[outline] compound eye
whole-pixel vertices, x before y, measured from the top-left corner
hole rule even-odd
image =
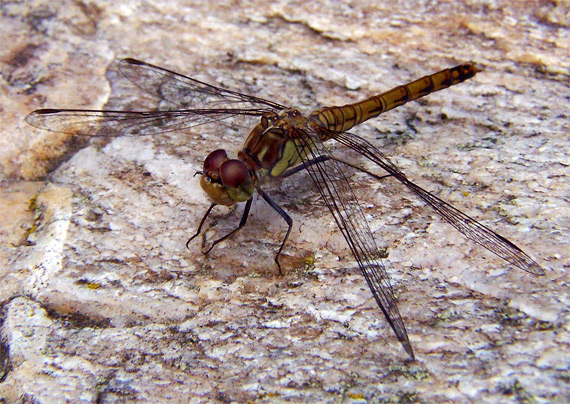
[[[239,188],[247,182],[249,182],[250,178],[249,171],[247,167],[242,161],[233,159],[227,161],[220,166],[220,177],[223,185],[228,187],[235,188]]]
[[[218,169],[224,162],[228,160],[226,151],[222,149],[218,149],[210,153],[205,160],[203,165],[205,173]]]

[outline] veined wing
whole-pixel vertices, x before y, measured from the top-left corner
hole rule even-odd
[[[359,202],[352,190],[342,168],[342,163],[330,158],[330,153],[326,147],[319,139],[318,135],[309,126],[305,129],[309,134],[300,137],[298,148],[304,164],[326,205],[329,209],[348,244],[371,290],[374,297],[392,328],[408,354],[413,360],[414,354],[402,318],[400,314],[388,275],[382,262],[379,257],[379,250]],[[308,156],[303,155],[303,150],[312,150]]]
[[[235,117],[242,116],[259,117],[266,114],[266,110],[246,109],[203,109],[168,111],[115,111],[68,109],[40,109],[29,114],[26,118],[27,123],[40,129],[56,132],[87,136],[113,137],[125,135],[130,136],[138,136],[155,135],[165,132],[185,129],[200,125],[219,121],[223,122]]]
[[[185,129],[200,125],[217,122],[230,126],[237,125],[245,117],[258,117],[280,111],[286,107],[274,102],[213,86],[168,70],[133,59],[122,59],[119,64],[119,70],[126,78],[145,91],[184,109],[159,111],[116,111],[69,109],[42,109],[33,112],[26,117],[26,122],[38,128],[51,131],[88,136],[135,136],[154,135],[164,132]]]
[[[287,107],[271,101],[214,86],[163,68],[130,58],[120,60],[119,70],[126,78],[145,91],[184,109],[204,109],[217,108],[248,109],[264,110],[268,112],[282,110]]]
[[[430,206],[447,222],[459,231],[466,237],[517,267],[535,275],[545,275],[544,269],[513,243],[439,198],[410,181],[386,156],[369,142],[354,134],[346,132],[335,132],[324,129],[327,138],[332,138],[362,155],[379,166],[399,181]]]

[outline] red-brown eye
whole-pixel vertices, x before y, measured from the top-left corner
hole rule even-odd
[[[249,171],[247,167],[242,161],[233,159],[235,160],[229,160],[222,164],[220,168],[220,177],[223,185],[228,187],[235,188],[242,186],[245,182],[249,180]]]
[[[203,165],[205,174],[211,171],[216,170],[228,159],[226,151],[222,149],[218,149],[210,153],[205,160]]]

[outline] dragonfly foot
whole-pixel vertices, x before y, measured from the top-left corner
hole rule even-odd
[[[191,237],[188,240],[185,245],[187,249],[189,249],[189,245],[194,238],[200,234],[201,233],[197,233],[195,234]]]
[[[278,268],[278,272],[279,276],[283,276],[283,272],[282,271],[281,266],[278,260],[278,256],[276,256],[274,260]]]

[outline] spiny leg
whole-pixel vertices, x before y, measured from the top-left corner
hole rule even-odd
[[[217,244],[221,242],[229,237],[242,228],[246,224],[252,202],[252,198],[246,202],[245,209],[239,224],[237,228],[232,231],[228,234],[224,236],[219,239],[215,240],[208,250],[203,253],[208,254],[213,248]],[[196,233],[187,241],[186,246],[189,249],[189,243],[196,237],[200,234],[203,226],[207,218],[210,214],[213,208],[218,205],[213,202],[207,210],[200,223]]]
[[[217,205],[216,203],[212,203],[207,210],[200,223],[198,228],[196,232],[193,236],[189,238],[186,244],[186,248],[189,248],[189,243],[196,237],[200,234],[203,226],[207,218],[211,212],[213,208]]]
[[[337,161],[353,168],[361,172],[365,173],[378,180],[381,180],[385,178],[393,176],[393,174],[379,175],[373,173],[365,169],[350,163],[346,162],[346,161],[335,158],[332,158]]]
[[[246,203],[243,214],[239,224],[237,228],[236,228],[232,231],[224,236],[214,241],[210,247],[203,253],[207,255],[217,244],[218,244],[231,236],[245,226],[249,214],[253,199],[249,199]]]
[[[279,249],[275,256],[274,260],[278,267],[280,277],[282,274],[281,266],[279,262],[279,257],[283,249],[291,231],[293,223],[293,221],[289,215],[259,187],[257,187],[257,191],[268,204],[285,220],[288,225],[288,229]]]
[[[310,160],[288,170],[281,174],[279,177],[284,178],[288,177],[297,173],[303,170],[312,165],[329,160],[334,160],[351,167],[359,171],[366,173],[379,180],[392,176],[392,174],[388,174],[381,176],[372,173],[360,167],[338,158],[330,156],[319,156],[318,158]]]
[[[286,171],[279,176],[279,177],[284,178],[288,177],[306,169],[307,167],[318,163],[324,161],[329,160],[329,156],[320,156],[317,158],[309,161],[292,168]]]
[[[257,189],[259,193],[268,204],[285,220],[288,225],[288,229],[274,260],[278,266],[279,274],[282,275],[282,270],[279,262],[279,258],[292,229],[293,222],[290,216],[259,187]],[[309,166],[331,159],[339,162],[366,173],[379,180],[391,176],[391,174],[380,176],[340,159],[326,156],[321,156],[316,158],[287,171],[280,176],[284,178],[295,174],[305,169]],[[203,254],[207,254],[219,243],[230,237],[239,230],[246,224],[253,199],[249,199],[246,203],[242,217],[237,228],[224,236],[214,241],[210,247]],[[209,207],[201,220],[196,233],[186,241],[186,248],[188,248],[191,241],[201,233],[203,225],[213,209],[218,204],[212,203]]]

